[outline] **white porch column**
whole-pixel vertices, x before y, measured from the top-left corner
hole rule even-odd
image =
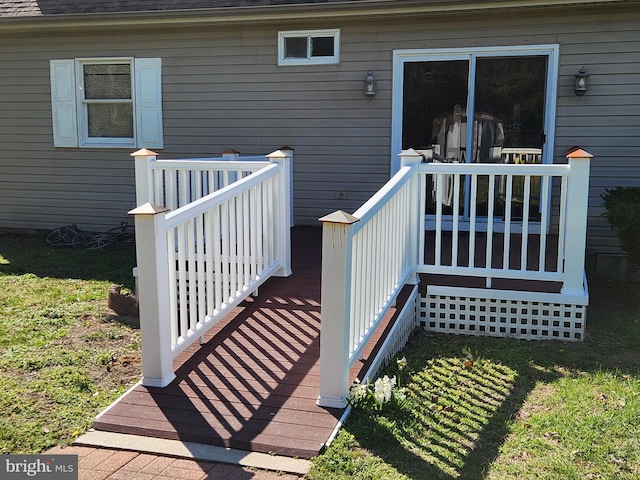
[[[594,156],[581,149],[577,149],[567,155],[570,167],[567,190],[564,265],[564,281],[561,293],[567,295],[584,295],[584,277],[588,204],[590,159]]]
[[[346,396],[349,386],[349,372],[350,368],[349,355],[350,311],[352,256],[352,225],[360,219],[341,211],[337,211],[320,219],[323,224],[322,254],[321,305],[320,364],[320,391],[317,401],[318,406],[333,408],[342,408],[346,406]]]
[[[278,176],[277,196],[276,235],[276,244],[277,256],[282,262],[282,268],[274,275],[284,277],[292,275],[291,262],[291,230],[290,221],[292,208],[290,190],[292,186],[289,177],[291,169],[291,155],[279,150],[267,155],[271,163],[276,163],[280,164],[282,168]]]
[[[169,276],[167,260],[167,240],[164,225],[166,208],[146,203],[128,213],[135,216],[137,266],[139,290],[138,295],[142,349],[143,386],[166,387],[175,377],[171,344],[171,337],[169,295]]]
[[[131,154],[135,162],[135,173],[136,195],[136,206],[141,206],[147,203],[153,203],[153,191],[152,178],[150,164],[156,161],[157,153],[147,149],[141,149]]]
[[[420,240],[420,235],[424,236],[424,213],[420,211],[420,191],[418,165],[421,163],[422,156],[412,148],[401,152],[399,155],[401,162],[401,167],[409,166],[412,170],[412,174],[410,190],[411,190],[410,198],[412,199],[409,211],[409,234],[406,240],[409,253],[408,260],[411,271],[409,281],[412,284],[416,285],[420,283],[420,279],[417,270],[419,256]]]

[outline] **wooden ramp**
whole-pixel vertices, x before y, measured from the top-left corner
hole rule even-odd
[[[272,278],[260,289],[258,297],[248,299],[210,332],[204,345],[191,347],[177,358],[175,364],[177,378],[166,388],[136,387],[95,419],[93,429],[200,443],[246,450],[309,458],[319,453],[337,425],[344,410],[321,408],[316,405],[319,388],[321,229],[312,227],[295,227],[292,234],[294,274],[287,278]],[[352,370],[352,378],[362,375],[392,317],[394,309],[366,350],[364,360]]]

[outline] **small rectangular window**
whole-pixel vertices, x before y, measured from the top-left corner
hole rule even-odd
[[[311,57],[328,57],[333,56],[334,52],[334,38],[331,36],[327,37],[311,37]]]
[[[307,45],[308,41],[306,37],[290,37],[284,39],[285,45],[285,58],[289,59],[294,58],[300,58],[307,59]]]
[[[279,57],[278,64],[283,65],[326,64],[335,64],[339,63],[339,30],[317,30],[315,31],[296,31],[280,32],[278,46]]]

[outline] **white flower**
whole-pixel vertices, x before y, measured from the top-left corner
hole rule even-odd
[[[406,357],[403,356],[401,359],[397,359],[397,365],[400,371],[404,370],[407,366],[407,362]]]
[[[364,402],[369,392],[369,383],[360,384],[358,378],[356,380],[350,389],[347,395],[347,400],[350,404],[354,406],[358,406]]]
[[[406,389],[404,388],[398,388],[394,393],[394,395],[395,399],[400,400],[405,400],[406,398]]]
[[[381,405],[389,401],[392,397],[396,384],[396,377],[389,378],[386,374],[383,378],[378,378],[374,385],[374,396],[377,402]]]

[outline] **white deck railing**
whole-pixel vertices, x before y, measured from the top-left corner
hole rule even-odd
[[[136,218],[136,239],[138,266],[138,291],[143,349],[143,384],[150,386],[166,386],[174,377],[172,359],[197,339],[202,339],[208,329],[273,275],[287,276],[291,274],[290,261],[290,154],[279,151],[261,159],[239,160],[186,160],[160,161],[146,151],[136,155],[138,181],[149,187],[146,195],[149,200],[131,212]],[[143,203],[145,196],[139,196],[138,201]]]
[[[489,288],[491,278],[523,279],[562,282],[562,295],[579,297],[585,295],[584,270],[590,155],[580,149],[568,155],[568,165],[518,164],[475,164],[419,163],[422,158],[414,149],[401,153],[403,167],[370,201],[352,215],[339,212],[323,217],[322,322],[319,406],[343,407],[348,389],[349,371],[377,321],[388,309],[404,282],[414,282],[416,273],[474,276],[486,279]],[[432,185],[435,205],[435,231],[432,248],[433,260],[427,263],[425,243],[427,200],[427,185]],[[558,235],[547,234],[552,213],[551,192],[555,186],[560,200],[556,206]],[[532,223],[536,224],[536,249],[539,253],[532,265],[529,255]],[[558,252],[556,261],[549,267],[544,260],[549,247]],[[515,202],[522,202],[522,216],[516,221],[511,217]],[[476,259],[476,240],[485,238],[484,255]],[[532,198],[539,202],[535,221],[529,220]],[[480,197],[486,198],[486,210],[482,216],[476,211]],[[460,255],[462,234],[468,235],[465,259]],[[444,192],[448,192],[447,208],[459,213],[446,218]],[[519,261],[515,267],[510,262],[511,251],[519,251]],[[496,198],[504,203],[502,214],[497,218]],[[493,233],[502,233],[502,243],[494,245]],[[464,197],[472,199],[463,207]],[[443,241],[445,235],[451,239],[450,243]]]
[[[344,406],[344,395],[348,386],[350,369],[361,356],[363,350],[376,328],[394,303],[402,287],[407,283],[417,283],[416,271],[417,261],[416,239],[418,234],[418,206],[416,200],[418,193],[417,158],[403,163],[401,170],[375,195],[352,215],[340,211],[322,218],[323,226],[322,307],[321,311],[322,325],[321,338],[331,340],[321,341],[320,364],[321,385],[318,405],[339,408]],[[322,382],[332,376],[330,381]]]
[[[563,282],[565,273],[563,253],[566,239],[566,235],[549,235],[550,216],[558,218],[558,232],[566,232],[566,206],[568,179],[571,172],[570,165],[514,164],[477,164],[431,163],[420,165],[421,186],[427,185],[427,177],[432,177],[435,188],[435,222],[432,247],[433,257],[429,262],[425,259],[424,236],[420,237],[419,251],[421,255],[418,271],[422,273],[472,276],[486,278],[488,288],[492,277]],[[461,194],[466,180],[471,199],[468,218],[458,215],[445,215],[442,192],[448,188],[452,190],[452,212],[462,211],[464,198]],[[477,212],[477,202],[479,185],[485,188],[486,210],[481,216]],[[561,202],[552,211],[551,194],[554,182]],[[556,262],[552,265],[546,265],[549,250],[556,252]],[[530,218],[533,203],[539,217],[534,220]],[[481,239],[483,243],[483,252],[479,257],[477,243]],[[516,265],[512,265],[512,252],[519,252]],[[519,213],[516,221],[513,215],[516,205]],[[443,229],[444,220],[448,220],[447,231]],[[498,201],[503,212],[497,214]],[[446,246],[442,238],[446,236],[449,241]],[[462,244],[468,249],[461,253]],[[422,193],[422,206],[426,196]],[[464,259],[458,257],[463,252]]]
[[[195,158],[191,159],[158,159],[156,155],[140,155],[138,151],[133,154],[137,160],[136,167],[136,197],[138,206],[148,202],[174,210],[235,182],[265,167],[269,160],[268,156],[242,156],[236,151],[230,149],[222,153],[220,157]],[[292,181],[291,162],[285,162],[286,175],[290,185]],[[292,156],[294,152],[284,147],[283,152],[287,155]],[[293,226],[293,212],[291,208],[290,223]],[[289,203],[292,203],[292,187],[290,191]],[[141,150],[142,153],[155,153]]]

